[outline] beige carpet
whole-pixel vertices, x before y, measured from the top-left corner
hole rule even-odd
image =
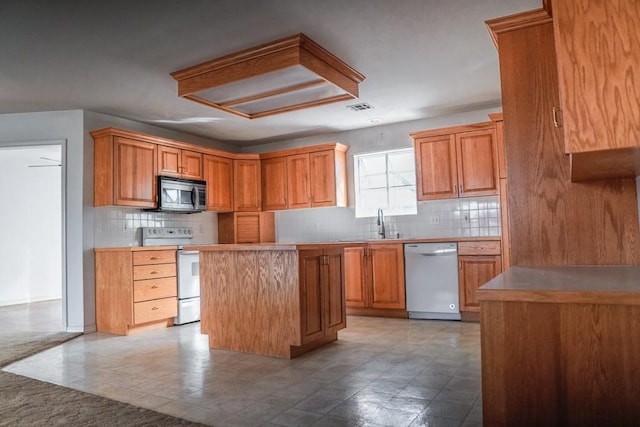
[[[198,426],[202,425],[117,401],[16,375],[11,373],[0,371],[0,426]],[[0,368],[14,362],[67,341],[79,335],[60,332],[48,333],[22,332],[18,333],[0,333]]]

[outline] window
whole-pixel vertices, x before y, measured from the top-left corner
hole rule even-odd
[[[382,208],[386,216],[416,214],[417,210],[416,185],[414,150],[410,149],[395,150],[359,155],[354,155],[354,168],[356,203],[356,217],[372,217],[377,215],[377,209]]]

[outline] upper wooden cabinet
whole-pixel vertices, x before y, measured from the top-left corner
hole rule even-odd
[[[262,159],[261,162],[262,206],[263,210],[278,210],[287,209],[287,157],[273,157],[275,158]]]
[[[419,201],[438,199],[492,195],[498,195],[498,170],[497,141],[495,124],[491,122],[412,133],[416,155],[417,195]]]
[[[261,211],[261,165],[259,159],[235,159],[233,163],[234,183],[234,211]]]
[[[207,183],[207,209],[219,212],[228,212],[233,211],[233,160],[229,158],[204,154],[203,159],[204,179]]]
[[[640,6],[636,0],[605,1],[585,0],[553,0],[553,23],[559,80],[561,112],[557,119],[564,132],[565,151],[571,154],[571,177],[572,181],[618,177],[634,177],[640,174],[640,76],[637,71],[640,60]]]
[[[204,179],[203,166],[203,154],[199,152],[179,149],[167,146],[158,145],[158,165],[157,169],[159,175],[166,175],[190,179],[195,179],[200,180]]]
[[[149,142],[127,137],[115,135],[109,132],[97,132],[92,134],[94,138],[94,206],[102,206],[115,205],[151,208],[156,207],[156,155],[157,145]]]
[[[347,147],[341,144],[335,143],[276,152],[262,154],[262,175],[263,209],[268,210],[290,209],[329,206],[347,206],[346,173],[346,153]]]

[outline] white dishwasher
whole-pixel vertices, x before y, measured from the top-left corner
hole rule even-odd
[[[458,282],[457,243],[418,243],[418,244],[404,244],[406,295],[406,306],[410,318],[425,319],[460,320]]]

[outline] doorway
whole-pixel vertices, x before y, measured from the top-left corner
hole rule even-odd
[[[11,316],[17,327],[24,324],[25,330],[31,330],[35,327],[63,331],[66,327],[65,283],[63,221],[64,217],[63,166],[63,141],[34,141],[28,143],[22,142],[13,146],[4,145],[0,149],[0,194],[0,220],[4,227],[0,253],[0,317]]]

